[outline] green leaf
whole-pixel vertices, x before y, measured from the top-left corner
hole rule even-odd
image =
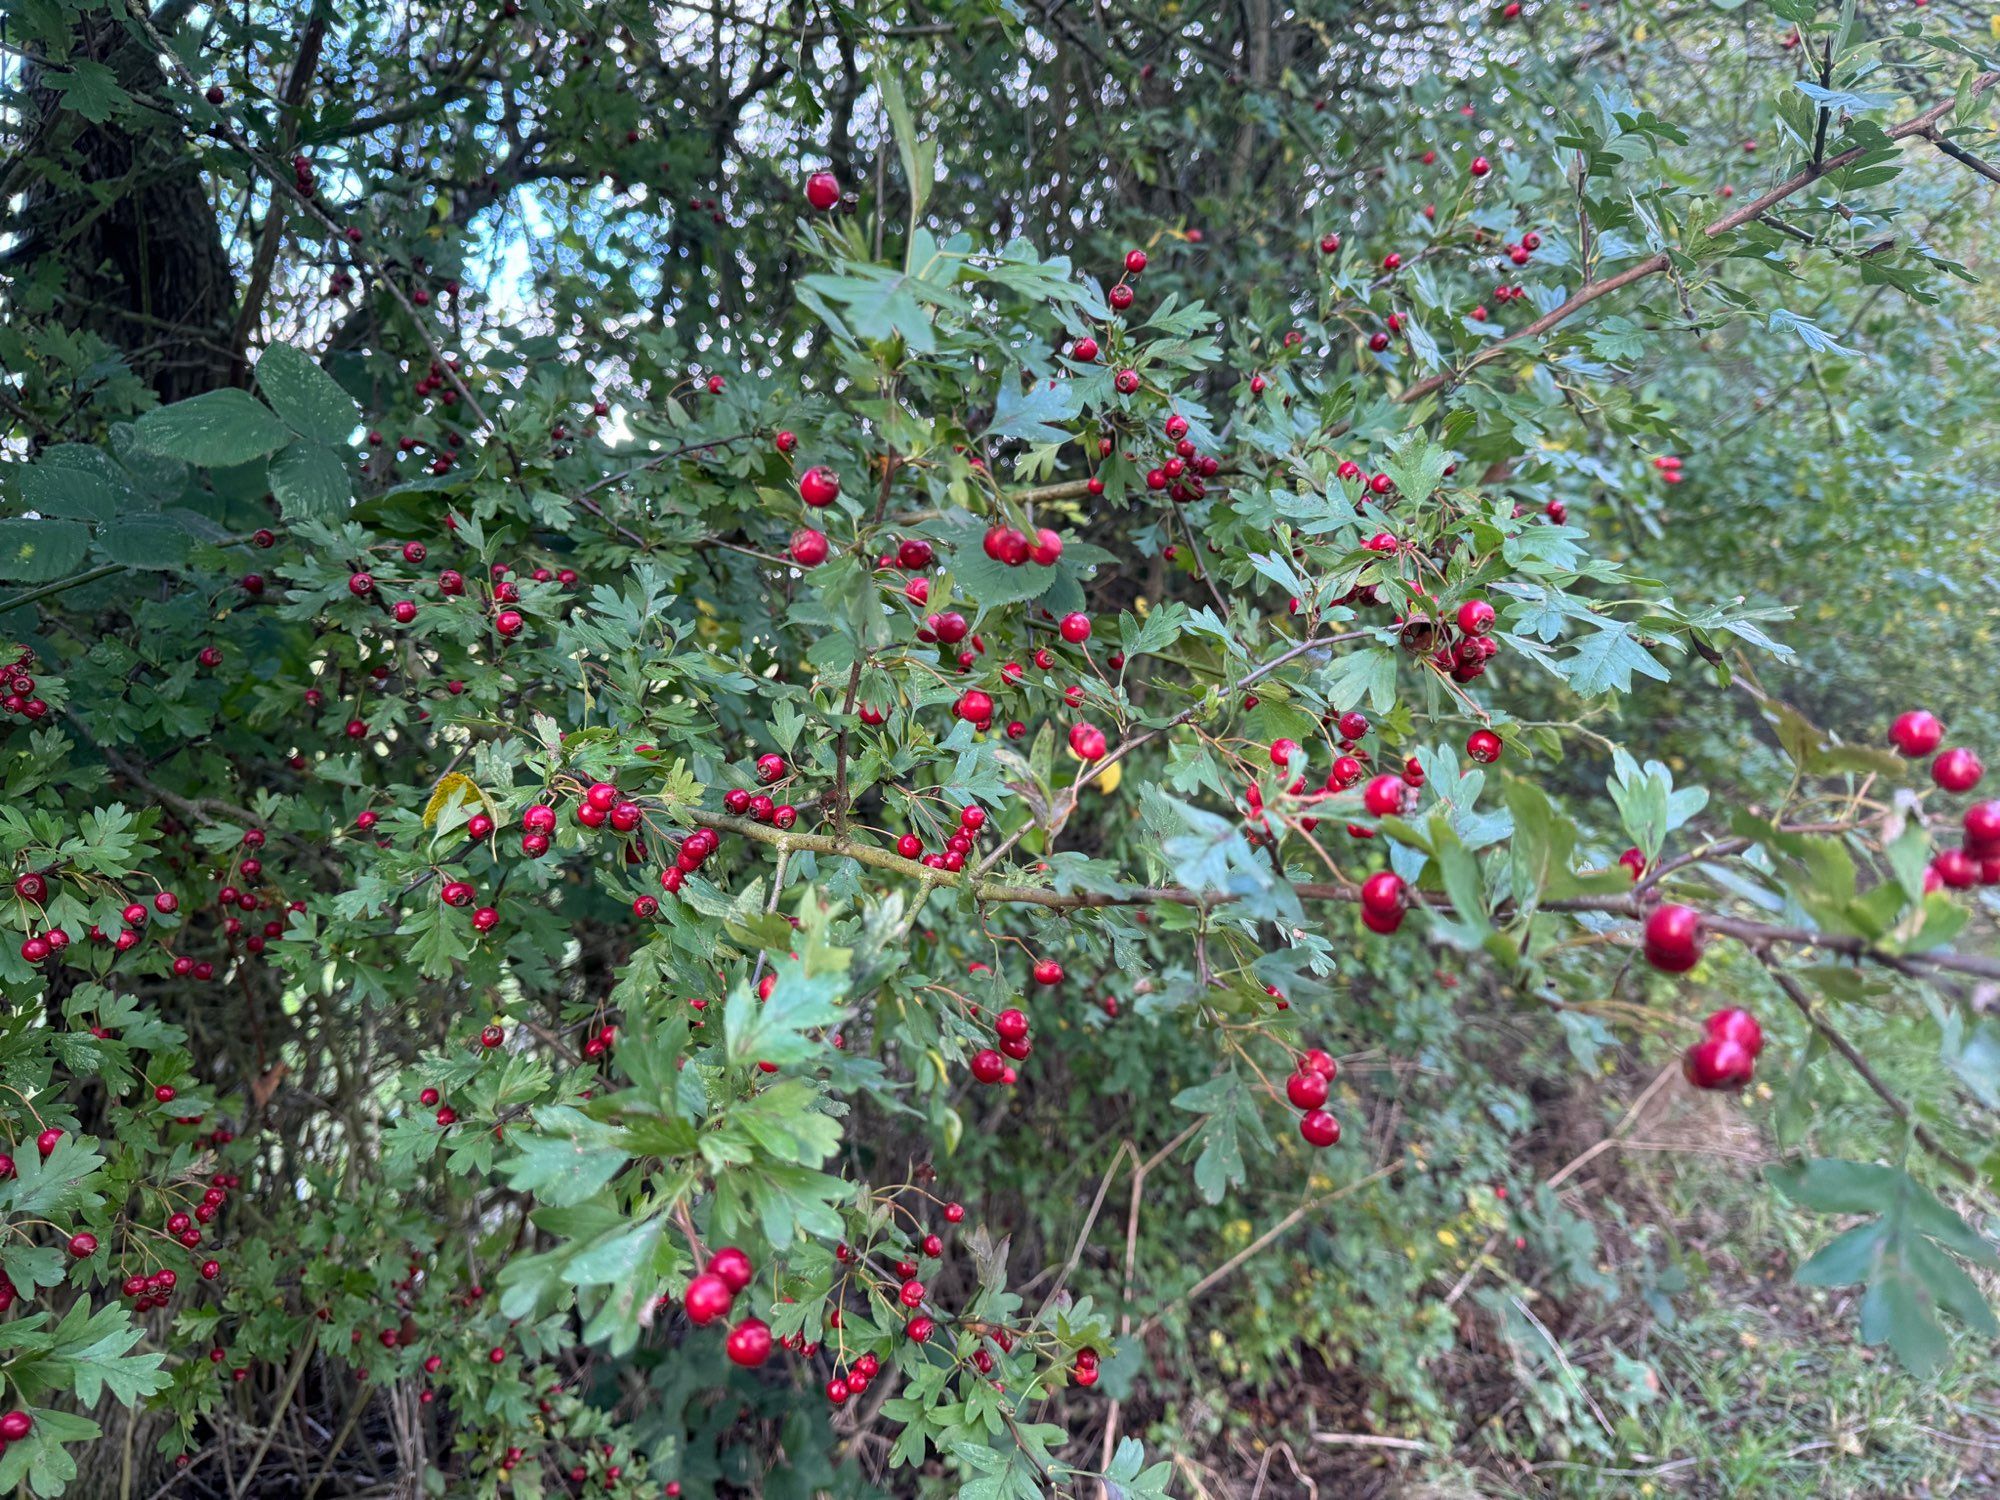
[[[806,1035],[807,1031],[836,1025],[845,1015],[840,1003],[848,981],[844,971],[809,975],[801,961],[783,957],[774,963],[775,982],[769,1000],[759,1001],[746,982],[737,986],[726,1003],[724,1019],[728,1057],[735,1063],[768,1062],[784,1066],[819,1054],[825,1044]]]
[[[80,522],[63,520],[0,519],[0,578],[30,583],[52,582],[74,572],[82,561],[90,531]]]
[[[1384,461],[1383,470],[1394,483],[1397,493],[1406,504],[1426,501],[1442,480],[1451,458],[1447,451],[1419,434],[1408,437],[1394,455]]]
[[[627,1225],[599,1237],[566,1261],[565,1272],[572,1285],[583,1286],[617,1283],[633,1276],[649,1263],[660,1240],[665,1224],[664,1218],[655,1217],[637,1224]]]
[[[1612,691],[1629,692],[1633,672],[1661,681],[1667,681],[1669,675],[1635,639],[1630,625],[1622,622],[1595,622],[1598,627],[1578,644],[1560,666],[1572,690],[1583,697],[1596,697]]]
[[[267,408],[241,389],[225,388],[147,412],[135,424],[139,444],[155,453],[201,467],[222,468],[242,465],[275,452],[291,440],[291,432]]]
[[[1840,1286],[1860,1284],[1871,1275],[1887,1233],[1884,1223],[1877,1219],[1856,1226],[1830,1241],[1798,1268],[1794,1278],[1802,1286]]]
[[[1523,779],[1511,779],[1503,786],[1503,798],[1514,821],[1514,834],[1508,846],[1511,897],[1522,913],[1531,913],[1552,882],[1567,882],[1577,830],[1538,786]]]
[[[350,509],[352,497],[350,478],[342,460],[332,450],[312,441],[302,440],[291,445],[271,466],[270,487],[287,519],[327,522],[341,521]]]
[[[996,399],[994,417],[985,434],[990,438],[1014,438],[1037,445],[1065,442],[1071,433],[1052,424],[1073,420],[1082,409],[1082,394],[1078,382],[1064,378],[1032,377],[1023,392],[1021,370],[1011,369],[1003,376]]]
[[[1855,352],[1808,318],[1804,318],[1786,308],[1774,306],[1771,310],[1770,327],[1774,330],[1788,330],[1799,335],[1799,341],[1816,354],[1840,354],[1852,356]]]
[[[515,1130],[509,1138],[517,1154],[498,1165],[514,1189],[533,1194],[539,1202],[558,1208],[573,1206],[591,1198],[615,1177],[628,1160],[621,1132],[565,1106],[542,1106],[532,1110],[535,1131]]]
[[[105,64],[90,58],[75,58],[59,70],[52,67],[45,70],[41,80],[47,87],[62,94],[65,106],[84,118],[100,124],[107,121],[123,106],[130,103],[130,94],[118,84],[117,74]]]
[[[349,443],[361,421],[361,411],[355,400],[301,351],[286,343],[275,343],[265,350],[256,367],[257,385],[273,409],[301,436],[331,447]]]
[[[33,511],[43,517],[55,517],[103,523],[114,519],[133,496],[100,466],[56,461],[46,455],[34,465],[8,465],[0,473],[5,475],[21,509]],[[101,460],[103,455],[88,448],[85,452]]]
[[[1799,1163],[1776,1164],[1766,1169],[1766,1176],[1779,1191],[1798,1205],[1821,1213],[1880,1213],[1892,1205],[1904,1174],[1894,1168],[1877,1164],[1822,1158]]]
[[[127,1307],[110,1302],[91,1312],[88,1298],[76,1301],[55,1331],[56,1345],[49,1362],[62,1368],[62,1380],[85,1406],[94,1406],[105,1389],[127,1407],[167,1386],[169,1378],[160,1368],[166,1356],[159,1352],[131,1356],[127,1353],[144,1335],[145,1329],[134,1321]]]
[[[16,1159],[16,1176],[0,1186],[0,1211],[21,1218],[63,1217],[98,1206],[103,1200],[93,1188],[93,1181],[105,1161],[87,1141],[66,1132],[46,1159],[37,1152],[22,1152]]]
[[[1433,928],[1448,942],[1468,948],[1480,945],[1492,930],[1484,885],[1475,855],[1466,849],[1452,825],[1448,810],[1440,807],[1431,812],[1427,825],[1435,862],[1447,896],[1455,911],[1451,918],[1434,911],[1429,913]]]
[[[1360,704],[1365,698],[1375,712],[1386,712],[1395,702],[1398,665],[1397,651],[1387,647],[1370,647],[1347,652],[1333,665],[1324,690],[1333,711],[1344,712]]]
[[[99,530],[96,536],[97,547],[112,561],[136,568],[156,570],[170,570],[182,567],[191,555],[194,538],[186,526],[175,518],[155,513],[131,514]]]

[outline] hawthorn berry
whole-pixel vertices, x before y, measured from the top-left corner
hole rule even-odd
[[[805,187],[805,195],[810,205],[815,209],[823,212],[832,209],[839,201],[841,194],[840,181],[830,172],[820,171],[808,177]]]
[[[840,489],[840,478],[834,471],[824,466],[811,467],[801,476],[798,487],[801,498],[807,505],[817,508],[829,507],[837,499]]]
[[[760,1319],[750,1317],[743,1320],[730,1329],[725,1342],[725,1351],[731,1362],[744,1367],[755,1367],[764,1364],[771,1351],[773,1340],[769,1327]]]
[[[1702,947],[1701,916],[1695,910],[1684,905],[1668,903],[1655,908],[1648,916],[1644,925],[1643,954],[1652,966],[1666,972],[1679,973],[1693,968],[1700,958]]]
[[[1968,791],[1983,778],[1983,765],[1976,753],[1964,747],[1955,747],[1941,752],[1932,763],[1932,778],[1940,788],[1953,793]]]
[[[1317,1148],[1326,1148],[1335,1145],[1340,1140],[1341,1129],[1337,1118],[1323,1109],[1314,1108],[1302,1115],[1299,1128],[1301,1137],[1309,1144]]]

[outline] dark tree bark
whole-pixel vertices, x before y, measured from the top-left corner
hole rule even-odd
[[[99,335],[168,403],[230,382],[236,282],[198,162],[178,130],[119,115],[99,124],[66,107],[64,94],[48,86],[48,66],[30,61],[26,71],[28,118],[0,178],[24,199],[7,227],[24,235],[8,258],[11,273],[50,297],[57,322],[67,328]],[[98,9],[77,18],[71,59],[101,62],[134,96],[157,96],[164,79],[151,48],[111,12]],[[46,169],[48,160],[61,163],[67,178]]]

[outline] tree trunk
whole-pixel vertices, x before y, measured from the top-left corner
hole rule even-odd
[[[229,383],[235,286],[221,231],[195,156],[178,132],[115,116],[99,124],[66,107],[64,95],[45,85],[41,68],[31,61],[26,69],[28,112],[21,140],[0,179],[24,200],[9,226],[24,237],[7,258],[24,283],[18,296],[30,307],[45,296],[57,324],[103,338],[166,403]],[[82,15],[74,25],[72,58],[102,62],[132,94],[157,97],[165,81],[151,49],[103,10]],[[37,156],[63,163],[67,179],[26,165]]]

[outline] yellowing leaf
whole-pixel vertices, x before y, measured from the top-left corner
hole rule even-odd
[[[1098,790],[1107,795],[1116,791],[1122,780],[1122,763],[1114,762],[1094,783]]]
[[[425,827],[432,827],[448,806],[474,799],[491,809],[491,801],[473,779],[463,773],[449,772],[439,780],[424,809],[422,820]]]

